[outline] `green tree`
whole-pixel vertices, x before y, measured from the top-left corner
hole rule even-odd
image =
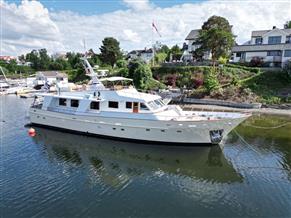
[[[68,52],[66,55],[69,64],[71,69],[82,68],[81,60],[80,59],[81,55],[80,53],[76,53]]]
[[[177,44],[173,46],[170,50],[168,54],[168,55],[167,59],[169,60],[170,58],[171,53],[172,55],[172,59],[175,60],[180,60],[180,59],[182,55],[182,51],[178,45]]]
[[[160,64],[164,62],[165,62],[165,61],[167,57],[167,53],[162,52],[158,52],[155,56],[155,63]]]
[[[40,59],[38,53],[38,51],[36,50],[32,50],[30,53],[26,54],[26,61],[31,62],[32,66],[33,69],[35,70],[39,70],[41,68],[40,63]]]
[[[133,82],[136,88],[137,87],[139,89],[146,89],[150,88],[149,85],[154,79],[153,79],[151,70],[149,66],[141,60],[137,59],[130,62],[128,66],[128,77],[133,79]]]
[[[126,68],[128,64],[126,60],[122,59],[121,59],[116,62],[116,66],[119,68]]]
[[[138,59],[137,59],[130,61],[128,65],[128,77],[133,79],[134,77],[135,70],[140,66],[144,64],[145,64],[142,60]]]
[[[143,65],[139,65],[138,68],[135,69],[133,79],[134,85],[139,89],[147,89],[147,84],[153,79],[152,74],[150,67],[146,64],[141,64]]]
[[[160,49],[157,51],[159,52],[168,54],[170,50],[168,46],[166,45],[162,45]]]
[[[108,38],[104,38],[104,39],[102,42],[103,45],[100,48],[101,53],[100,56],[101,61],[105,64],[111,65],[113,67],[114,65],[117,61],[118,60],[122,58],[122,54],[120,48],[119,43],[115,38],[111,37],[106,37]]]
[[[51,59],[47,53],[47,51],[44,47],[42,50],[41,48],[38,52],[39,54],[40,66],[40,70],[48,70],[49,68],[50,62],[51,64]]]
[[[286,23],[284,25],[284,29],[286,29],[291,28],[291,19],[290,21],[286,21]]]
[[[222,17],[218,16],[211,16],[202,26],[202,28],[199,33],[199,36],[198,40],[201,44],[200,50],[204,52],[211,51],[213,66],[214,66],[219,57],[224,57],[228,56],[235,42],[233,33],[232,32],[232,27],[229,23],[228,20]]]

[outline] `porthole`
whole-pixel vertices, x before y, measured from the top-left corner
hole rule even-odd
[[[116,128],[111,128],[114,130],[116,130]]]
[[[182,131],[181,130],[177,130],[177,133],[182,133]]]
[[[150,131],[150,129],[146,129],[146,131]]]
[[[124,131],[123,127],[121,130],[122,131]]]
[[[165,132],[165,130],[161,130],[161,132]]]

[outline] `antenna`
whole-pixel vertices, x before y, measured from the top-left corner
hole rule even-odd
[[[6,82],[8,82],[7,79],[7,78],[1,66],[0,67],[1,71],[3,75]]]
[[[85,69],[86,75],[91,77],[92,81],[92,84],[90,88],[92,90],[105,89],[105,88],[101,81],[98,79],[97,74],[92,67],[88,61],[86,57],[81,57],[82,64]]]
[[[85,39],[83,39],[83,43],[85,55],[86,53],[87,50],[86,49],[86,43]]]

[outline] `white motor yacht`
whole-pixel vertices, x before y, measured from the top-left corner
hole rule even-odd
[[[183,111],[178,105],[169,105],[158,95],[139,92],[132,86],[124,85],[130,83],[131,79],[120,77],[115,77],[99,79],[87,60],[83,59],[84,64],[86,71],[92,78],[90,89],[85,91],[77,92],[59,92],[55,94],[46,93],[40,94],[41,100],[36,99],[29,110],[31,123],[37,125],[46,126],[63,130],[77,132],[122,140],[162,143],[169,144],[219,144],[228,133],[251,115],[243,113],[221,112]],[[105,87],[106,82],[112,85],[109,87]]]

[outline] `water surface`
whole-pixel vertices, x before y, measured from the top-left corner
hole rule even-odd
[[[291,217],[291,117],[261,116],[254,116],[235,129],[228,137],[223,146],[201,147],[184,147],[135,144],[71,134],[42,128],[36,128],[37,133],[35,137],[29,137],[24,126],[29,122],[27,112],[31,99],[21,99],[15,96],[1,96],[1,103],[0,192],[0,217],[186,217]],[[272,126],[276,128],[263,128]]]

